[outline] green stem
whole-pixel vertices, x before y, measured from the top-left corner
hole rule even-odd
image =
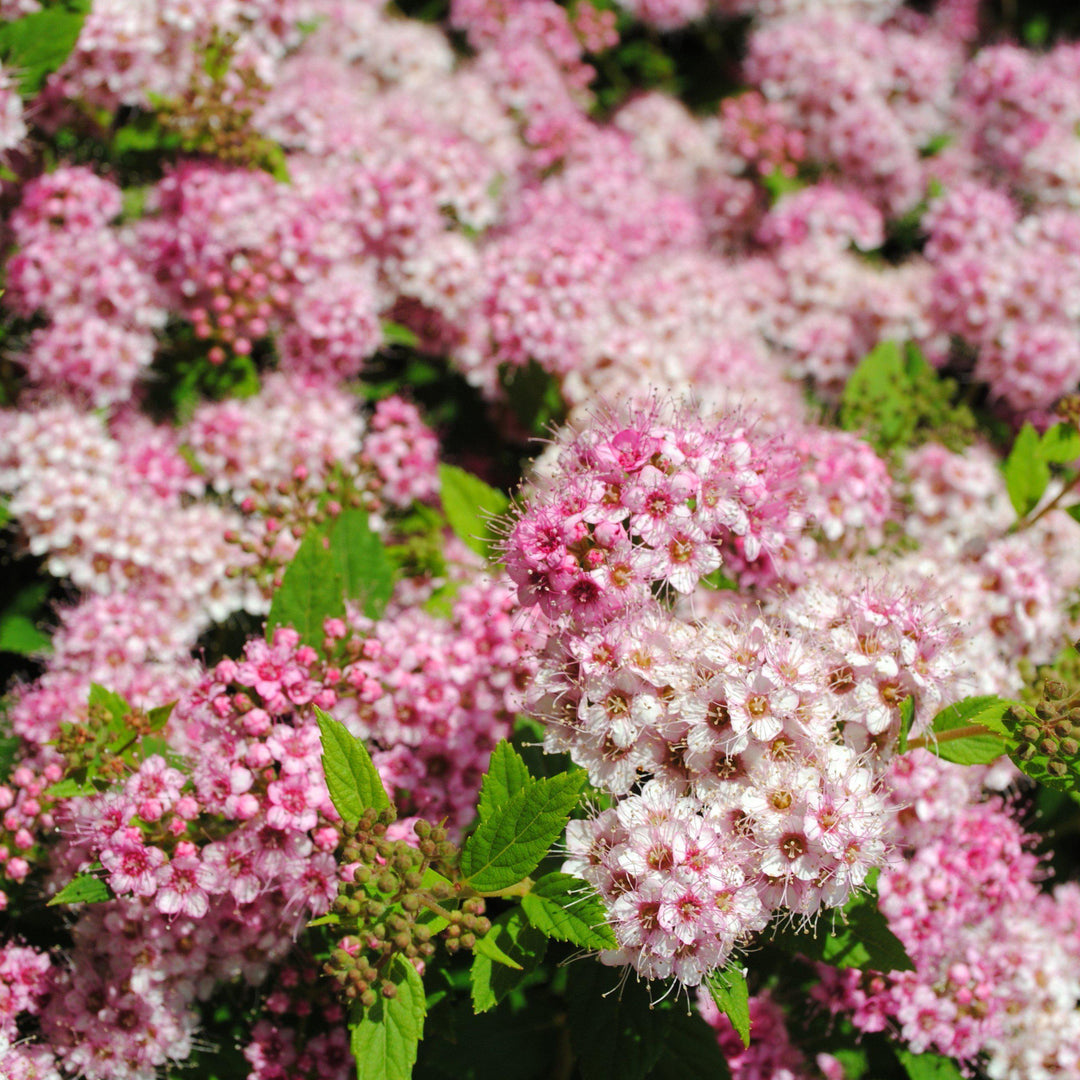
[[[907,745],[908,750],[916,749],[978,735],[993,735],[1000,734],[979,724],[973,724],[933,735],[929,737],[922,737],[910,740]]]

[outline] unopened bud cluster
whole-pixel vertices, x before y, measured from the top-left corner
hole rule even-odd
[[[143,713],[132,711],[124,719],[124,732],[118,732],[112,715],[104,705],[90,704],[86,722],[63,723],[55,745],[65,760],[65,775],[70,776],[93,765],[97,774],[106,780],[121,779],[128,770],[122,755],[138,738],[150,731],[150,719]]]
[[[393,810],[367,810],[360,822],[344,825],[344,862],[352,866],[351,881],[342,882],[332,910],[347,931],[325,966],[325,972],[337,981],[346,997],[371,1008],[380,996],[393,997],[397,988],[387,976],[391,959],[398,954],[414,964],[428,960],[435,952],[435,937],[440,934],[449,953],[472,948],[490,929],[490,921],[484,917],[484,900],[479,897],[461,898],[461,886],[453,882],[458,851],[443,826],[419,820],[414,825],[417,844],[388,838],[387,831],[394,818]]]
[[[1063,779],[1080,764],[1080,691],[1073,691],[1063,682],[1050,678],[1042,683],[1042,694],[1032,711],[1018,706],[1011,708],[1005,720],[1018,742],[1016,756],[1021,762],[1042,764],[1049,776],[1058,779]]]

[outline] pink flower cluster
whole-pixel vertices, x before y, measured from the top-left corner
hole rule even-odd
[[[604,898],[620,948],[603,955],[607,963],[632,964],[648,978],[674,977],[694,986],[779,910],[808,916],[843,903],[887,853],[889,822],[880,775],[899,726],[899,705],[910,693],[920,701],[920,725],[941,700],[952,677],[953,629],[907,595],[868,585],[846,602],[841,592],[805,592],[794,608],[778,603],[758,616],[734,612],[717,624],[679,618],[656,599],[666,589],[687,596],[713,571],[749,565],[791,541],[802,519],[789,519],[796,454],[727,418],[705,423],[685,411],[667,421],[657,408],[600,421],[567,443],[508,535],[506,561],[523,605],[540,607],[550,627],[531,695],[533,709],[548,717],[547,750],[568,751],[595,784],[618,797],[615,807],[569,827],[567,870],[588,880]]]
[[[988,1077],[1024,1076],[1039,1080],[1072,1073],[1080,1067],[1080,1025],[1074,1005],[1079,991],[1077,958],[1080,953],[1080,892],[1074,884],[1060,885],[1050,893],[1039,889],[1040,865],[1010,807],[997,798],[980,801],[976,784],[959,769],[920,751],[896,759],[891,769],[892,797],[902,808],[900,841],[908,858],[882,873],[879,883],[882,911],[916,963],[917,971],[886,974],[826,971],[818,995],[831,1010],[849,1013],[858,1028],[873,1032],[895,1024],[914,1052],[933,1051],[964,1060],[982,1056]]]
[[[0,416],[0,489],[11,494],[10,509],[27,538],[31,554],[45,556],[50,573],[71,579],[79,588],[104,595],[132,591],[153,599],[185,628],[188,644],[211,622],[243,608],[263,611],[262,598],[239,578],[228,578],[227,570],[243,558],[225,542],[225,531],[240,524],[235,512],[210,502],[185,502],[181,496],[192,473],[174,444],[162,443],[152,428],[135,427],[123,449],[94,414],[78,412],[71,404],[56,404],[33,411],[8,411]],[[181,483],[161,482],[155,460]],[[127,464],[138,460],[148,473]],[[137,440],[146,437],[145,452]]]
[[[129,230],[111,228],[109,222],[121,212],[121,191],[84,167],[65,167],[25,185],[21,207],[12,215],[11,224],[19,249],[7,264],[8,293],[4,300],[25,317],[40,311],[49,317],[49,325],[32,333],[24,363],[30,383],[67,395],[97,408],[128,400],[135,381],[151,364],[156,346],[154,331],[164,324],[165,313],[157,304],[153,281],[139,261],[137,242]]]

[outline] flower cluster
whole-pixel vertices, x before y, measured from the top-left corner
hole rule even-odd
[[[951,628],[912,598],[869,586],[845,604],[841,592],[806,592],[801,605],[706,624],[678,617],[661,602],[665,589],[686,596],[725,563],[737,570],[777,551],[794,528],[787,516],[798,455],[729,419],[705,424],[685,411],[668,421],[656,407],[598,423],[567,443],[508,535],[507,566],[523,605],[538,605],[550,625],[533,692],[534,708],[549,717],[545,746],[587,767],[591,782],[619,797],[615,807],[570,827],[567,869],[589,881],[605,900],[619,945],[606,962],[633,965],[649,978],[675,977],[694,986],[779,910],[807,916],[842,904],[886,856],[889,820],[881,788],[881,771],[899,727],[901,702],[915,694],[932,710],[951,678]]]

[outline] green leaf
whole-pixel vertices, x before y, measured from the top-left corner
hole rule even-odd
[[[914,714],[914,699],[912,695],[908,695],[900,704],[900,725],[898,749],[901,754],[907,751],[907,745]]]
[[[990,695],[967,698],[943,709],[934,717],[927,738],[927,748],[945,760],[964,765],[991,763],[1007,752],[1010,747],[1010,739],[1003,720],[1013,702]],[[985,734],[973,734],[944,742],[934,738],[973,724],[989,729]]]
[[[359,1020],[352,1025],[350,1044],[356,1063],[358,1080],[410,1080],[422,1037],[426,1010],[423,983],[415,968],[402,958],[396,956],[389,970],[389,978],[396,988],[396,995],[390,999],[380,994],[375,1005],[365,1011]]]
[[[510,798],[506,804],[493,810],[466,842],[460,856],[460,868],[468,884],[479,892],[493,892],[508,888],[526,877],[538,864],[561,833],[577,800],[585,775],[581,771],[536,781]]]
[[[95,903],[113,899],[114,895],[105,881],[91,874],[79,874],[74,878],[48,902],[47,906],[80,903]]]
[[[910,1080],[962,1080],[962,1074],[954,1061],[946,1057],[931,1053],[916,1054],[906,1049],[897,1049],[897,1056]]]
[[[490,934],[476,939],[474,952],[500,965],[519,971],[523,970],[522,966],[515,960],[501,949],[496,939]]]
[[[310,529],[284,574],[281,586],[273,596],[266,631],[267,639],[272,640],[274,630],[280,626],[292,626],[300,635],[301,640],[323,656],[324,620],[333,617],[340,618],[345,615],[344,582],[338,558],[328,550],[322,535]]]
[[[746,1048],[750,1044],[750,1034],[749,991],[745,974],[741,965],[733,960],[722,970],[714,971],[706,977],[705,982],[716,1005],[728,1018]]]
[[[394,568],[378,535],[371,530],[366,512],[359,508],[347,508],[335,520],[329,531],[330,551],[342,581],[344,596],[349,599],[361,601],[364,614],[371,619],[380,618],[392,594],[394,586]]]
[[[44,652],[50,648],[50,638],[39,630],[32,619],[22,614],[5,612],[0,618],[0,651],[25,655],[31,655]]]
[[[489,817],[492,811],[506,805],[512,796],[527,787],[532,781],[527,766],[522,758],[508,741],[502,740],[497,745],[492,754],[487,771],[482,781],[478,810],[481,820]]]
[[[474,1011],[480,1013],[493,1008],[520,984],[521,980],[538,965],[546,950],[547,938],[527,923],[520,908],[512,908],[493,921],[491,932],[477,940],[471,971],[471,994]]]
[[[384,319],[381,324],[383,336],[386,342],[391,345],[397,345],[415,349],[420,343],[419,337],[409,328],[395,322]]]
[[[659,1060],[648,1075],[650,1080],[695,1080],[702,1077],[711,1080],[730,1080],[730,1069],[718,1043],[715,1031],[697,1013],[689,1015],[677,1007],[671,1011],[670,1025],[666,1042]]]
[[[614,934],[607,922],[605,910],[599,898],[586,882],[567,874],[556,872],[542,876],[522,899],[521,905],[531,924],[546,935],[589,949],[609,949],[618,946]]]
[[[4,66],[16,76],[21,94],[26,98],[34,97],[41,89],[48,75],[60,68],[76,44],[90,6],[90,0],[66,0],[10,22],[0,23],[0,53]]]
[[[1026,423],[1017,437],[1003,467],[1008,494],[1018,517],[1024,517],[1038,504],[1050,480],[1050,469],[1040,450],[1040,437],[1032,424]]]
[[[797,931],[790,927],[778,928],[774,933],[773,942],[785,951],[842,968],[868,969],[882,972],[914,970],[914,965],[902,943],[892,932],[872,896],[860,894],[850,899],[841,916],[834,912],[820,917],[811,930]]]
[[[718,569],[699,579],[701,584],[713,589],[720,591],[738,591],[739,587],[737,582],[723,574],[721,570]]]
[[[570,966],[567,987],[567,1019],[572,1047],[576,1054],[583,1080],[642,1080],[658,1062],[667,1042],[675,1014],[671,1011],[652,1008],[648,983],[627,978],[614,970],[592,962],[580,962]]]
[[[90,708],[103,710],[107,712],[111,718],[112,723],[118,727],[123,727],[132,710],[126,700],[120,695],[96,683],[92,683],[90,688],[88,702]]]
[[[150,732],[156,732],[162,730],[166,725],[177,702],[174,701],[165,705],[156,707],[150,710],[148,714],[149,728]]]
[[[497,558],[498,533],[492,528],[493,519],[507,512],[511,503],[506,495],[469,473],[452,465],[439,464],[439,473],[443,508],[453,532],[478,554],[490,559]]]
[[[1080,504],[1075,504],[1066,508],[1066,512],[1076,521],[1080,522]]]
[[[863,358],[848,380],[841,397],[840,425],[848,430],[857,430],[871,424],[876,429],[877,443],[889,447],[906,441],[916,421],[911,397],[907,392],[909,379],[901,347],[896,341],[883,341]]]
[[[367,809],[383,810],[391,807],[391,801],[362,741],[351,734],[345,726],[319,708],[315,707],[322,743],[322,760],[328,789],[334,806],[344,822],[358,822]]]
[[[516,418],[523,431],[534,437],[542,437],[549,433],[553,426],[561,425],[566,417],[566,406],[562,396],[559,378],[543,368],[534,360],[530,359],[526,365],[502,365],[499,370],[499,380],[505,401]]]
[[[0,783],[5,782],[13,767],[18,751],[22,745],[22,740],[16,736],[0,735]]]
[[[79,782],[72,778],[67,778],[52,785],[45,790],[44,794],[55,799],[76,797],[95,794],[98,790],[92,782]]]
[[[1045,462],[1055,464],[1069,464],[1080,458],[1080,433],[1075,426],[1069,423],[1059,423],[1046,431],[1040,440],[1039,453]]]

